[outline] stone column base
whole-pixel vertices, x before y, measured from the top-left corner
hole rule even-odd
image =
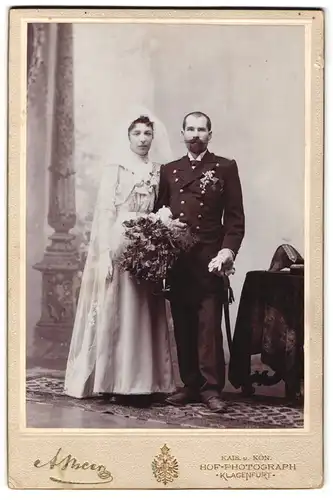
[[[35,328],[34,342],[32,349],[32,356],[27,359],[27,368],[41,368],[65,371],[71,338],[73,325],[58,325],[37,324]]]

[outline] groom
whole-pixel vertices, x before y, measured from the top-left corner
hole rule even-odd
[[[222,274],[231,270],[244,236],[244,212],[241,186],[236,162],[216,155],[207,149],[212,134],[210,117],[201,112],[192,112],[184,117],[182,133],[188,153],[180,159],[161,166],[159,193],[155,208],[157,210],[163,206],[170,206],[174,219],[173,224],[181,228],[188,224],[198,237],[198,242],[193,250],[178,259],[168,278],[170,289],[170,300],[180,373],[184,386],[182,390],[171,396],[167,400],[170,404],[179,405],[201,401],[213,412],[223,412],[225,405],[221,398],[221,392],[225,383],[225,365],[221,327],[223,301],[227,300]]]

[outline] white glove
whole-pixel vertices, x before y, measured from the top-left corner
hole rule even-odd
[[[218,275],[226,275],[228,276],[235,273],[234,262],[234,255],[232,251],[228,249],[221,249],[218,253],[210,262],[208,266],[209,272],[213,272]]]

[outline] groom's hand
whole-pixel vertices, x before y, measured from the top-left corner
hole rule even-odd
[[[178,219],[173,219],[171,220],[170,220],[169,224],[171,228],[179,229],[180,230],[185,229],[186,225],[186,223],[182,222]]]
[[[225,274],[233,274],[234,270],[234,255],[232,251],[228,249],[221,249],[218,253],[210,262],[208,266],[209,272],[213,272],[218,275]]]

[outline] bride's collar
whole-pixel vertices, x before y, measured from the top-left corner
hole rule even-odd
[[[147,171],[151,169],[152,163],[147,154],[144,158],[138,155],[131,150],[130,149],[130,154],[128,160],[128,164],[122,166],[126,169],[140,176],[144,175]]]

